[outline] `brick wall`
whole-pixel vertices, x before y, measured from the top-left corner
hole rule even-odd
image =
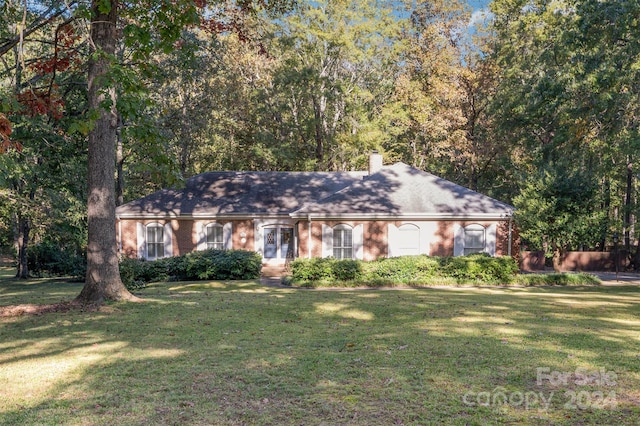
[[[561,266],[561,271],[615,271],[615,262],[617,257],[619,264],[619,270],[623,270],[628,266],[628,259],[624,251],[620,250],[616,256],[616,252],[590,252],[584,251],[566,252],[562,259]],[[522,251],[520,254],[520,268],[524,271],[539,271],[552,268],[550,267],[545,267],[545,260],[544,253],[539,251]]]

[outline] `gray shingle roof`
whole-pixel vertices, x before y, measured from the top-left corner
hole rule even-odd
[[[293,214],[297,216],[312,215],[330,217],[342,217],[350,215],[364,216],[368,215],[385,216],[465,217],[476,216],[504,217],[511,215],[514,207],[429,173],[418,170],[403,163],[397,163],[392,166],[383,167],[380,171],[326,198],[307,204]]]
[[[187,180],[184,188],[161,190],[142,198],[130,202],[118,207],[115,213],[121,217],[158,217],[244,215],[274,215],[287,214],[299,208],[306,203],[324,198],[362,179],[367,172],[232,172],[226,171],[202,173]]]
[[[116,212],[119,217],[242,216],[279,215],[326,217],[398,217],[409,216],[442,218],[455,217],[503,217],[511,214],[513,210],[511,206],[428,173],[413,168],[403,163],[397,163],[367,177],[367,172],[209,172],[188,179],[184,188],[162,190],[118,207]]]

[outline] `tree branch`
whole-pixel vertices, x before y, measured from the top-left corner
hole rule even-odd
[[[13,38],[6,41],[0,45],[0,57],[1,57],[23,41],[30,35],[47,25],[62,15],[77,2],[73,1],[66,8],[58,9],[51,15],[53,8],[51,8],[41,14],[34,20],[29,28],[22,31]]]

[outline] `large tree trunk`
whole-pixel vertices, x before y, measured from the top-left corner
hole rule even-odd
[[[92,52],[88,70],[88,98],[90,109],[99,115],[89,136],[88,161],[88,228],[87,271],[85,284],[77,300],[84,303],[100,303],[105,300],[118,300],[134,298],[122,283],[119,272],[119,260],[117,250],[115,210],[115,151],[117,123],[116,100],[115,88],[104,79],[109,70],[116,44],[117,0],[92,0],[92,21],[91,26]]]

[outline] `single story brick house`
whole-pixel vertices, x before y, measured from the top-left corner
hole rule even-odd
[[[131,257],[154,259],[210,248],[251,250],[262,254],[265,273],[277,274],[285,271],[289,261],[295,258],[328,257],[373,260],[382,257],[421,254],[440,256],[456,256],[476,252],[486,252],[492,255],[511,255],[515,237],[512,222],[512,206],[402,163],[383,167],[381,154],[374,153],[370,157],[369,171],[347,172],[241,172],[225,171],[204,173],[188,179],[184,188],[162,190],[120,206],[116,209],[118,241],[121,254]]]

